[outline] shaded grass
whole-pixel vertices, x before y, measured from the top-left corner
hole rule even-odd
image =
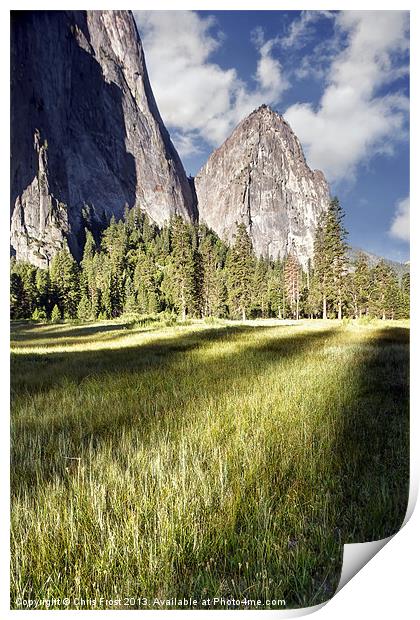
[[[362,326],[313,322],[292,325],[196,325],[154,329],[134,328],[127,335],[120,326],[89,332],[63,325],[12,332],[12,499],[12,603],[17,598],[142,596],[167,598],[173,596],[285,599],[288,607],[316,604],[331,596],[340,578],[342,543],[382,538],[396,531],[403,520],[408,492],[408,329],[385,324]]]

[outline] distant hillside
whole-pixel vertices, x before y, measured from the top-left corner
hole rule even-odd
[[[368,260],[369,266],[372,267],[376,265],[379,261],[383,259],[389,266],[391,266],[398,276],[400,280],[404,274],[410,272],[410,266],[409,261],[403,263],[395,261],[379,256],[367,251],[360,248],[354,247],[350,247],[348,251],[348,255],[351,261],[355,259],[360,252],[366,255]]]

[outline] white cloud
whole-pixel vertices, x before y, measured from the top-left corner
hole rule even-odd
[[[295,48],[304,46],[307,42],[314,34],[315,30],[313,26],[318,20],[325,18],[333,18],[334,14],[330,11],[317,10],[319,11],[307,10],[309,11],[302,11],[298,19],[292,21],[289,27],[288,34],[282,38],[281,45],[285,48]]]
[[[203,151],[202,147],[198,144],[197,140],[197,136],[193,133],[184,133],[174,132],[171,136],[172,141],[176,144],[177,150],[181,157],[188,157],[202,153]]]
[[[393,146],[404,134],[408,105],[407,97],[403,94],[379,95],[378,90],[407,70],[395,62],[395,57],[408,48],[408,13],[395,11],[345,11],[335,15],[337,35],[346,40],[346,45],[331,64],[327,78],[328,82],[318,108],[309,103],[299,103],[292,105],[284,115],[302,142],[310,165],[323,170],[330,181],[353,177],[358,164],[376,153],[392,152]]]
[[[391,225],[389,233],[393,237],[405,241],[409,242],[410,232],[410,205],[409,196],[399,201],[396,205],[395,215]]]
[[[254,31],[253,42],[257,49],[258,57],[254,78],[254,88],[250,88],[239,77],[234,68],[224,69],[209,59],[222,43],[222,35],[214,32],[216,24],[214,18],[202,18],[192,11],[133,11],[143,41],[148,69],[154,93],[162,116],[166,124],[175,130],[173,136],[175,144],[184,155],[196,152],[198,138],[202,138],[213,146],[219,146],[239,121],[262,103],[274,104],[279,101],[284,91],[289,85],[283,74],[279,61],[273,57],[272,50],[278,43],[277,39],[265,41],[262,29]]]

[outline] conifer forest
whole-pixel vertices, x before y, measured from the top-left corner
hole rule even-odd
[[[238,319],[275,317],[281,319],[318,318],[363,318],[397,319],[409,317],[410,276],[407,272],[400,279],[385,259],[370,267],[367,256],[361,251],[352,262],[347,255],[346,232],[343,226],[343,214],[339,201],[335,198],[316,229],[313,258],[304,267],[300,264],[292,247],[284,258],[256,256],[246,226],[242,223],[237,225],[236,235],[230,247],[204,224],[192,224],[175,215],[161,230],[139,209],[126,210],[125,218],[116,223],[115,218],[96,238],[87,230],[82,260],[78,264],[66,246],[54,256],[48,269],[38,268],[30,264],[11,260],[11,318],[55,322],[65,319],[91,320],[116,318],[126,314],[152,315],[164,312],[183,319],[208,317]]]

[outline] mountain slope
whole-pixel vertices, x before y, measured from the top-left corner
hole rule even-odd
[[[93,230],[105,225],[112,215],[121,218],[125,207],[141,206],[156,223],[161,224],[176,212],[188,219],[196,218],[194,199],[181,162],[160,117],[150,85],[141,44],[132,15],[127,11],[19,11],[11,14],[11,246],[17,258],[45,267],[66,238],[74,255],[79,259],[83,248],[85,226]]]
[[[300,143],[286,121],[278,114],[266,106],[261,106],[240,123],[223,145],[214,152],[195,178],[195,182],[200,220],[206,223],[229,242],[235,233],[236,222],[245,222],[251,235],[255,251],[259,254],[275,257],[284,256],[287,251],[295,251],[301,263],[306,264],[313,251],[314,232],[320,215],[327,207],[330,199],[328,185],[322,172],[311,170],[306,163]]]
[[[369,252],[357,247],[349,247],[347,254],[350,260],[350,261],[354,261],[359,253],[363,253],[367,257],[367,261],[370,268],[374,267],[378,263],[382,260],[393,269],[399,278],[400,280],[404,274],[410,272],[410,266],[409,262],[403,263],[382,257]]]

